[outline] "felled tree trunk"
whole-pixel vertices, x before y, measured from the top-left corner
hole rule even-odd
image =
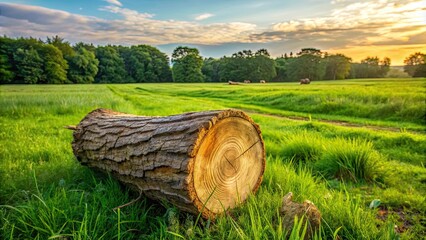
[[[74,132],[73,151],[78,160],[83,164],[102,171],[111,173],[122,182],[141,191],[150,198],[170,202],[183,211],[197,214],[201,213],[204,218],[212,218],[226,210],[245,200],[249,194],[255,192],[261,183],[265,167],[265,154],[264,145],[258,125],[253,122],[251,118],[241,111],[233,110],[198,112],[165,117],[145,117],[125,114],[103,109],[98,109],[88,114],[76,128]]]

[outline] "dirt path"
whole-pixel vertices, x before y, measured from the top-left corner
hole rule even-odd
[[[382,131],[401,132],[406,132],[414,134],[426,134],[426,132],[425,131],[403,130],[401,128],[393,127],[387,127],[372,125],[360,124],[352,123],[344,121],[333,120],[319,119],[315,119],[315,121],[329,124],[339,126],[349,127],[356,128],[365,128],[373,130]],[[310,119],[306,117],[288,116],[283,116],[275,114],[264,113],[258,112],[248,109],[241,109],[250,114],[255,114],[263,116],[272,117],[279,119],[291,120],[296,121],[310,121]]]

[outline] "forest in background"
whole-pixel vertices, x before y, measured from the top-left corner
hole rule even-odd
[[[391,58],[366,57],[359,63],[352,62],[351,58],[342,54],[330,54],[314,48],[305,48],[296,54],[290,53],[274,59],[265,48],[257,51],[243,50],[219,59],[202,57],[196,48],[180,46],[175,49],[171,58],[153,46],[143,45],[124,46],[118,45],[97,46],[81,42],[73,45],[58,36],[48,38],[44,41],[33,38],[10,38],[4,35],[0,40],[0,84],[25,84],[110,83],[181,82],[221,82],[250,80],[255,83],[261,80],[272,81],[298,81],[302,78],[308,78],[312,80],[332,80],[362,78],[402,77],[406,76],[419,77],[426,77],[426,55],[418,52],[407,57],[405,61],[404,72],[390,68]]]

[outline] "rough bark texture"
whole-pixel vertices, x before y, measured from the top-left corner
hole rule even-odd
[[[83,164],[102,171],[111,173],[122,182],[141,191],[149,198],[168,201],[184,211],[196,214],[201,213],[204,218],[214,218],[222,212],[245,200],[249,194],[256,191],[261,183],[265,167],[265,156],[264,145],[259,127],[243,112],[235,110],[213,111],[190,113],[166,117],[145,117],[125,114],[103,109],[97,109],[86,116],[76,128],[72,145],[75,156]]]

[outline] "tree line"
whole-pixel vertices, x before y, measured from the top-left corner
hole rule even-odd
[[[353,63],[350,58],[342,54],[330,54],[314,48],[305,48],[295,54],[285,54],[280,57],[273,59],[265,48],[254,52],[250,50],[244,50],[218,59],[201,57],[198,49],[180,46],[174,50],[171,59],[156,48],[148,45],[123,46],[119,45],[96,46],[80,42],[73,45],[58,36],[48,38],[44,41],[33,38],[9,38],[4,36],[0,38],[0,83],[23,83],[32,84],[39,83],[52,84],[75,83],[134,83],[157,82],[218,82],[250,80],[256,82],[261,80],[272,81],[297,81],[303,78],[308,78],[312,80],[332,80],[352,78],[376,78],[385,77],[390,68],[390,58],[367,57],[359,63]],[[405,62],[404,71],[414,77],[426,77],[426,63],[425,54],[415,53],[406,58]]]
[[[38,39],[32,38],[23,38],[13,39],[5,37],[0,37],[0,83],[46,83],[51,84],[74,83],[132,83],[155,82],[172,82],[172,75],[167,55],[161,52],[157,48],[147,45],[140,45],[128,47],[124,46],[96,46],[80,42],[73,46],[62,38],[56,36],[48,39],[44,42]]]

